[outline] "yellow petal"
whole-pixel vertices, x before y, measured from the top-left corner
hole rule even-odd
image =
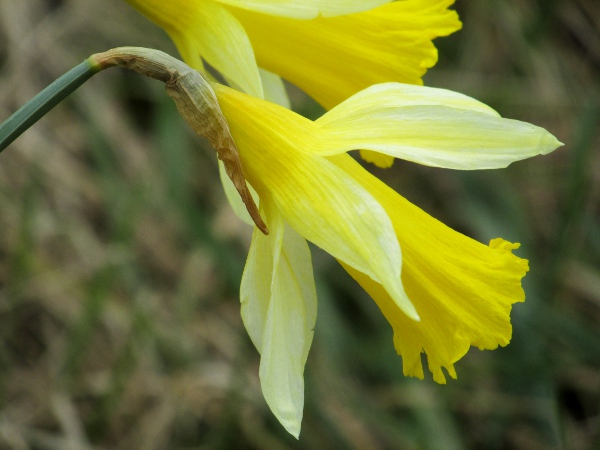
[[[312,19],[320,16],[327,17],[353,13],[367,10],[386,3],[388,3],[392,0],[218,0],[222,3],[249,10],[266,14],[297,19]]]
[[[259,69],[265,97],[269,101],[276,103],[289,109],[290,107],[290,101],[281,78],[274,74],[263,69]],[[250,225],[254,225],[254,221],[250,216],[237,190],[225,170],[223,163],[219,159],[219,172],[221,180],[227,199],[235,214],[244,222]],[[260,205],[258,195],[251,185],[247,184],[256,205]]]
[[[303,377],[304,367],[312,341],[317,311],[317,301],[310,252],[306,241],[285,223],[281,215],[267,198],[263,200],[261,211],[267,221],[271,233],[268,237],[255,228],[241,287],[242,316],[248,332],[261,355],[259,374],[264,397],[272,411],[288,432],[298,438],[300,431],[304,400],[304,384]]]
[[[291,109],[291,104],[283,80],[277,75],[259,67],[264,94],[264,99],[284,107]]]
[[[491,108],[467,96],[446,90],[395,83],[385,83],[365,89],[337,106],[316,121],[324,133],[320,155],[331,155],[355,149],[366,149],[426,165],[454,169],[489,169],[505,167],[515,161],[551,152],[562,144],[546,130],[524,122],[502,118]]]
[[[203,70],[202,58],[224,75],[224,77],[249,94],[259,97],[263,96],[261,81],[251,44],[243,28],[235,17],[217,2],[209,0],[196,1],[192,0],[126,0],[133,6],[162,28],[170,35],[185,61],[196,70]]]
[[[423,378],[423,370],[420,357],[422,351],[426,352],[430,371],[437,382],[445,384],[444,367],[452,378],[456,377],[454,365],[468,350],[471,345],[485,350],[507,345],[511,337],[510,311],[513,303],[525,301],[521,281],[528,269],[528,262],[511,254],[511,250],[519,246],[500,239],[493,240],[488,247],[449,228],[409,202],[366,171],[346,154],[328,158],[362,184],[383,206],[392,220],[399,241],[403,249],[402,281],[407,293],[422,317],[420,322],[411,321],[402,313],[382,287],[363,274],[345,265],[349,272],[374,299],[394,330],[394,342],[397,352],[402,356],[405,375]]]
[[[237,8],[230,9],[243,25],[251,40],[259,65],[279,75],[300,87],[325,107],[330,108],[355,93],[373,84],[395,81],[411,84],[422,84],[421,77],[437,60],[437,51],[431,41],[434,37],[447,35],[459,29],[461,25],[455,12],[447,9],[453,0],[406,0],[389,3],[369,11],[344,16],[301,21],[265,15]]]
[[[411,318],[418,321],[418,315],[402,287],[400,276],[402,262],[400,248],[388,216],[373,196],[351,177],[324,158],[312,155],[307,149],[317,145],[318,129],[314,123],[282,107],[248,96],[225,87],[216,85],[215,90],[223,112],[229,123],[232,135],[238,147],[246,176],[261,198],[270,196],[289,224],[304,237],[339,259],[381,283],[398,305]]]

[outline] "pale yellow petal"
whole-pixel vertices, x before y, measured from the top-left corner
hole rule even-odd
[[[239,193],[225,170],[224,164],[220,160],[218,161],[219,167],[219,173],[226,197],[236,216],[246,223],[250,225],[254,226],[254,222],[250,216],[246,207]],[[248,188],[254,200],[255,204],[259,206],[259,198],[254,189],[248,183]]]
[[[327,17],[353,13],[367,10],[386,3],[388,3],[392,0],[218,0],[222,3],[241,8],[261,13],[278,16],[299,19],[311,19],[322,16]]]
[[[355,93],[371,85],[389,81],[394,81],[412,84],[422,84],[421,77],[437,60],[437,51],[432,42],[435,37],[447,35],[459,29],[461,25],[456,12],[447,9],[453,0],[407,0],[392,2],[368,11],[344,16],[301,21],[265,15],[241,9],[231,8],[235,16],[240,20],[252,42],[259,65],[277,74],[300,87],[325,107],[330,108]]]
[[[511,250],[519,246],[500,239],[494,240],[487,246],[454,231],[409,202],[362,168],[348,154],[328,158],[362,184],[385,208],[392,220],[398,239],[403,247],[403,262],[402,279],[407,293],[422,317],[418,323],[408,319],[391,300],[383,288],[368,277],[346,265],[348,271],[374,299],[393,328],[395,348],[402,357],[405,375],[423,378],[421,352],[426,352],[430,371],[438,383],[445,383],[444,367],[452,378],[456,377],[454,365],[472,345],[482,349],[491,349],[508,344],[511,338],[510,312],[513,303],[523,301],[525,296],[520,282],[528,269],[528,262],[511,254]]]
[[[399,275],[402,263],[400,248],[388,216],[376,200],[351,177],[324,158],[313,155],[306,150],[316,145],[317,128],[314,123],[280,106],[256,99],[224,87],[215,86],[215,90],[224,114],[230,125],[232,135],[238,147],[246,176],[261,198],[269,194],[289,224],[304,237],[344,262],[383,284],[394,300],[411,318],[418,320],[418,315],[403,289]]]
[[[280,76],[259,67],[259,71],[261,78],[265,100],[275,103],[286,108],[291,109],[291,103],[283,81]]]
[[[489,106],[471,97],[451,90],[393,82],[373,85],[353,95],[315,121],[322,126],[332,126],[344,124],[348,119],[359,118],[365,115],[365,112],[373,110],[375,115],[390,113],[399,109],[414,106],[443,106],[477,112],[497,117],[500,115]]]
[[[316,122],[324,131],[320,155],[331,155],[355,149],[365,149],[430,166],[465,170],[502,168],[513,162],[555,150],[561,143],[544,129],[527,123],[499,117],[497,113],[485,105],[469,97],[446,90],[392,83],[373,86],[355,95],[328,112]]]
[[[240,290],[241,312],[242,318],[247,331],[257,350],[261,353],[263,346],[263,336],[266,324],[267,313],[271,296],[271,288],[274,270],[279,260],[282,246],[284,227],[283,218],[272,207],[268,208],[270,202],[263,202],[260,207],[261,216],[265,218],[270,231],[269,235],[264,235],[258,228],[254,229],[253,235],[242,278]]]
[[[259,375],[264,396],[271,410],[288,432],[298,438],[302,418],[304,399],[304,384],[303,377],[304,367],[312,341],[317,311],[317,301],[310,252],[306,241],[285,223],[281,215],[270,202],[264,201],[260,211],[266,219],[271,232],[268,237],[255,229],[241,287],[242,316],[248,332],[261,355]]]
[[[186,63],[198,70],[202,70],[202,58],[242,90],[257,97],[263,97],[261,81],[252,46],[241,24],[226,8],[211,0],[196,1],[192,0],[126,0],[133,6],[166,31],[174,41]]]

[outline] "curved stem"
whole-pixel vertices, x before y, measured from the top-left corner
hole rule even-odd
[[[263,220],[247,185],[238,151],[213,89],[200,73],[192,69],[184,63],[160,51],[135,47],[122,47],[93,55],[55,81],[38,94],[0,125],[0,152],[42,117],[95,74],[104,69],[117,66],[127,68],[165,83],[167,93],[175,102],[180,113],[196,133],[207,139],[216,151],[219,159],[224,163],[227,173],[241,197],[250,215],[259,229],[265,234],[269,233],[268,227]]]

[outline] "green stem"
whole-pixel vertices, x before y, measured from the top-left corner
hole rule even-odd
[[[98,66],[94,65],[92,61],[86,60],[63,75],[30,100],[4,122],[0,126],[0,153],[19,136],[74,91],[101,69]]]
[[[259,229],[265,234],[269,232],[249,189],[244,175],[238,150],[230,133],[229,126],[220,108],[217,97],[209,82],[199,73],[180,61],[160,51],[134,47],[122,47],[93,55],[58,79],[28,102],[8,119],[0,125],[0,152],[54,107],[99,71],[116,66],[127,68],[165,83],[167,94],[174,100],[181,115],[196,132],[207,139],[215,149],[218,157],[224,164],[227,173],[241,197],[250,215]]]

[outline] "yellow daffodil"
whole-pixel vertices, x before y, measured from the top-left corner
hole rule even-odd
[[[456,12],[448,9],[455,0],[251,0],[126,0],[169,34],[186,63],[197,70],[204,70],[204,60],[219,71],[230,84],[249,94],[289,107],[289,100],[280,76],[300,87],[325,107],[330,108],[357,92],[374,84],[390,81],[421,85],[424,73],[437,62],[437,51],[432,42],[435,37],[448,35],[462,27]],[[362,149],[360,154],[365,160],[384,168],[392,166],[394,157]],[[234,188],[228,180],[223,165],[219,164],[221,177],[229,201],[236,212],[241,212]]]
[[[431,39],[450,34],[462,27],[457,14],[447,9],[455,0],[253,0],[126,0],[169,34],[187,64],[198,70],[204,70],[203,59],[219,71],[230,84],[251,95],[280,102],[286,101],[279,75],[303,89],[325,107],[330,108],[357,92],[373,84],[391,81],[413,84],[422,84],[421,78],[427,69],[436,63],[438,55]]]
[[[455,379],[454,365],[472,345],[484,350],[506,345],[511,337],[510,311],[513,303],[525,300],[520,280],[528,270],[528,262],[510,252],[519,246],[497,238],[485,246],[449,228],[410,203],[360,166],[346,151],[362,148],[432,166],[459,169],[487,169],[504,167],[514,161],[552,151],[561,144],[545,130],[526,123],[502,118],[493,110],[471,98],[450,91],[387,82],[361,91],[313,122],[285,108],[215,83],[214,89],[239,151],[245,174],[260,199],[260,210],[271,232],[267,236],[255,228],[241,286],[242,317],[248,333],[260,353],[260,381],[267,403],[286,429],[298,437],[303,409],[303,372],[315,326],[317,303],[310,254],[305,238],[333,255],[373,298],[393,328],[395,349],[403,358],[404,374],[424,378],[420,355],[424,350],[435,382],[446,383],[442,367]]]

